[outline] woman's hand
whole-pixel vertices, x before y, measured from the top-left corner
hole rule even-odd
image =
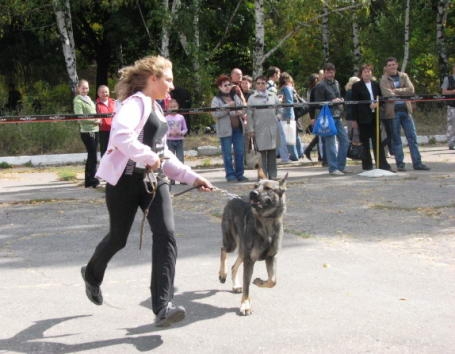
[[[192,185],[199,188],[199,190],[207,192],[209,191],[213,191],[214,190],[214,186],[205,178],[201,176],[199,176]]]
[[[154,171],[160,168],[161,167],[161,163],[160,159],[156,159],[158,160],[152,165],[148,165],[147,164],[146,169],[150,171]]]

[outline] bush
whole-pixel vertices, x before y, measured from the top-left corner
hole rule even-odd
[[[77,122],[53,122],[51,123],[28,123],[4,124],[0,130],[0,152],[1,156],[29,155],[55,153],[72,153],[85,151],[79,135],[79,128]]]

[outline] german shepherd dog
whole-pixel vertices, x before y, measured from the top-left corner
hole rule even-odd
[[[283,216],[286,209],[285,195],[287,174],[284,178],[278,181],[264,179],[260,179],[246,199],[236,198],[229,201],[224,209],[222,220],[223,247],[221,249],[219,279],[221,283],[225,283],[227,276],[227,254],[238,248],[238,256],[231,270],[234,293],[243,293],[240,309],[240,315],[250,315],[252,311],[249,290],[255,262],[259,260],[265,260],[268,277],[267,281],[257,278],[252,282],[257,286],[270,288],[276,286],[276,256],[281,244],[283,233]],[[243,261],[243,287],[238,278],[238,270]],[[261,168],[258,174],[261,178]]]

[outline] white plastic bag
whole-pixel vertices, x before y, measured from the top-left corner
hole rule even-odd
[[[287,146],[288,145],[295,145],[296,143],[296,121],[294,120],[282,120],[281,122],[280,120],[284,133]]]

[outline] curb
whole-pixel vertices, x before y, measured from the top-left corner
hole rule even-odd
[[[4,157],[0,157],[0,164],[7,164],[13,166],[53,166],[57,165],[80,164],[84,163],[87,155],[86,153],[75,153],[73,154],[61,154],[39,155],[8,156]],[[446,135],[432,135],[430,136],[417,136],[417,141],[419,145],[424,145],[438,143],[444,143],[448,141]],[[185,156],[203,158],[219,158],[219,155],[199,155],[194,149],[189,151],[185,151]],[[403,146],[407,146],[406,138],[402,136]],[[189,160],[188,165],[195,167]],[[98,154],[98,160],[101,158]]]

